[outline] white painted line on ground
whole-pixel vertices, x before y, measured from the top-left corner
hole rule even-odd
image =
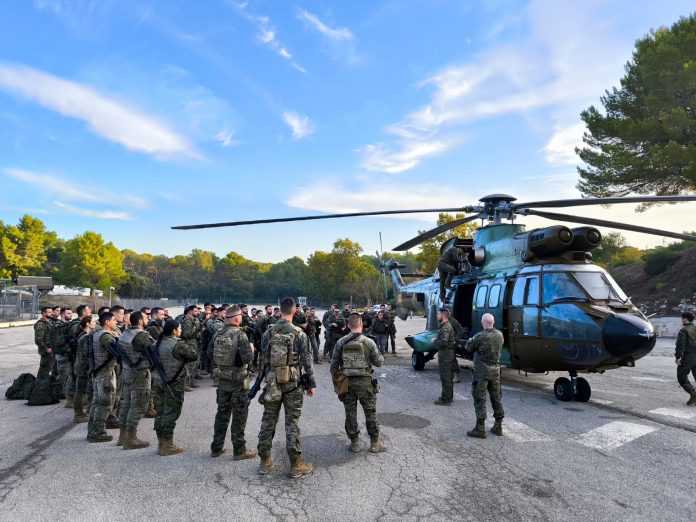
[[[504,385],[502,385],[501,388],[505,390],[513,391],[518,392],[523,391],[520,389],[515,387]]]
[[[682,419],[691,419],[696,418],[696,411],[689,411],[684,408],[680,409],[672,408],[660,408],[649,411],[649,413],[654,414],[674,417]]]
[[[591,398],[589,402],[593,402],[598,404],[607,405],[611,404],[614,402],[613,401],[602,399]]]
[[[614,421],[592,430],[576,438],[575,441],[580,444],[591,448],[603,450],[613,450],[618,448],[631,441],[657,430],[655,427],[640,424],[618,421]]]
[[[522,423],[514,420],[506,418],[503,422],[504,435],[516,442],[533,442],[552,441],[553,438],[541,432],[537,431]]]
[[[635,393],[622,392],[613,390],[607,390],[601,389],[603,390],[594,389],[594,391],[599,393],[615,395],[627,397],[636,397],[639,395]]]
[[[640,376],[631,376],[631,379],[635,380],[644,381],[666,382],[670,382],[667,379],[657,378],[658,377]]]
[[[458,399],[466,401],[470,399],[457,393],[453,393],[454,397],[458,398]]]

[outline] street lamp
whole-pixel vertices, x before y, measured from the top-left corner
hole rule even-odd
[[[109,308],[111,308],[112,302],[112,291],[116,289],[114,287],[110,287],[109,290]]]

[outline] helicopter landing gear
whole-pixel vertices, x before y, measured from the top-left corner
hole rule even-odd
[[[424,368],[426,363],[434,358],[437,351],[421,352],[414,350],[412,353],[412,366],[414,370],[418,371],[422,371]]]
[[[554,384],[554,394],[558,400],[566,402],[574,399],[578,402],[588,402],[591,396],[591,387],[588,381],[581,377],[577,377],[577,371],[570,371],[570,379],[563,377],[556,380]]]

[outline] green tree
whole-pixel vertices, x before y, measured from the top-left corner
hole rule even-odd
[[[615,87],[601,98],[605,114],[592,106],[580,114],[588,128],[583,140],[587,146],[575,150],[587,166],[578,169],[581,178],[577,188],[586,196],[625,195],[631,193],[673,194],[696,189],[696,14],[678,21],[671,27],[651,31],[647,36],[637,41],[632,58],[625,66],[626,74],[620,81],[621,89]]]
[[[471,238],[475,232],[479,227],[475,222],[471,222],[459,226],[434,238],[424,241],[421,245],[421,249],[418,255],[421,265],[421,270],[428,275],[434,273],[440,255],[440,247],[446,241],[454,237],[465,238]],[[465,218],[466,214],[453,214],[440,213],[436,225],[437,227],[456,220]]]
[[[54,248],[58,241],[55,232],[48,231],[42,221],[29,215],[24,215],[17,226],[8,226],[0,223],[0,278],[15,278],[21,275],[49,275],[49,270],[45,267],[48,257],[48,250]]]
[[[118,285],[127,279],[127,275],[123,267],[123,254],[110,242],[105,244],[101,234],[89,231],[66,242],[65,247],[60,256],[61,262],[61,268],[57,274],[60,282],[64,284],[87,287],[93,291],[97,289],[107,291],[110,287]]]

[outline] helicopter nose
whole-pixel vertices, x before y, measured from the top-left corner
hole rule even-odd
[[[605,348],[612,355],[618,357],[631,357],[636,359],[648,354],[652,349],[656,342],[656,338],[653,327],[650,322],[637,315],[627,314],[617,314],[618,315],[606,319],[604,324],[602,336]]]

